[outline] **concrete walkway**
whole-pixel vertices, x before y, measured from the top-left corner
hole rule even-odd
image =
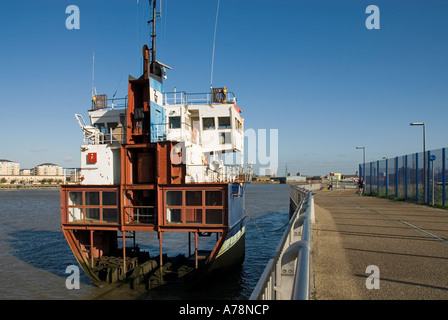
[[[404,202],[357,195],[354,190],[334,190],[330,191],[317,191],[314,197],[316,222],[313,226],[313,240],[314,300],[365,300],[369,299],[380,300],[425,300],[448,299],[448,211]]]

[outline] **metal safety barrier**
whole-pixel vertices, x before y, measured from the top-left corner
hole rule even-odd
[[[281,239],[251,295],[249,300],[309,300],[313,286],[312,275],[312,266],[311,251],[312,247],[311,234],[311,224],[315,222],[314,215],[314,208],[313,191],[304,189],[297,186],[291,186],[290,196],[292,209],[289,223]]]

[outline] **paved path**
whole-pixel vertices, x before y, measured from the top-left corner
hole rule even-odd
[[[315,292],[313,297],[318,300],[408,300],[412,299],[425,300],[448,299],[448,211],[404,202],[356,195],[354,190],[333,190],[331,191],[317,191],[314,197],[316,222],[313,226],[313,261]],[[373,271],[365,271],[369,265],[378,266],[379,282],[373,278]],[[366,284],[373,286],[379,283],[379,289],[368,289]]]

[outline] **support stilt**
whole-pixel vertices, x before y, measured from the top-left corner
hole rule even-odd
[[[197,270],[198,266],[198,234],[196,230],[195,235],[195,267]]]
[[[123,249],[123,271],[124,273],[128,272],[126,270],[126,246],[125,235],[125,231],[122,232]]]
[[[162,253],[163,255],[162,248],[162,232],[159,232],[159,247],[160,253],[159,251],[160,257],[159,256],[160,269],[159,267],[160,275],[160,280],[162,284],[163,282],[163,268],[162,270],[163,262],[163,258]]]

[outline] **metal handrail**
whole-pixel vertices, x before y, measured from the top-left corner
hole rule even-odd
[[[218,102],[213,102],[212,93],[188,93],[184,91],[176,91],[174,92],[168,92],[164,93],[164,98],[165,104],[172,105],[196,105],[217,103]],[[232,103],[236,102],[236,98],[233,92],[228,91],[226,94],[226,100],[222,103]]]
[[[292,186],[297,191],[299,191],[300,201],[294,201],[295,204],[299,202],[282,237],[250,297],[249,300],[307,300],[310,298],[311,282],[311,225],[314,219],[314,203],[312,198],[313,192],[305,189]]]

